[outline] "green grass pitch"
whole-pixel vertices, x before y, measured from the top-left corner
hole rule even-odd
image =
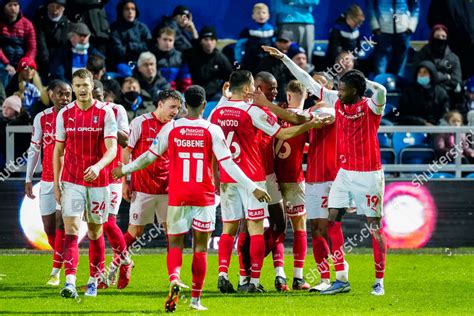
[[[261,283],[267,289],[267,293],[248,295],[221,295],[217,289],[217,254],[209,254],[207,277],[202,299],[203,305],[209,308],[205,315],[359,315],[363,314],[382,315],[400,314],[405,315],[474,315],[474,283],[473,278],[474,254],[471,249],[460,253],[436,249],[430,251],[388,252],[385,282],[385,297],[374,297],[369,294],[374,277],[372,256],[369,251],[346,255],[350,266],[351,292],[328,297],[306,292],[277,293],[273,286],[274,276],[271,259],[267,257],[263,269]],[[45,285],[50,271],[51,254],[24,253],[13,253],[0,254],[0,314],[24,315],[63,314],[118,315],[162,314],[168,285],[165,253],[134,255],[135,267],[130,285],[124,290],[113,289],[99,290],[98,298],[85,298],[81,292],[79,301],[59,297],[59,288],[50,288]],[[189,309],[190,290],[183,290],[176,314],[185,315],[199,313]],[[314,259],[309,251],[305,268],[306,279],[314,284],[318,279]],[[88,275],[88,257],[81,254],[78,272],[78,286],[86,283]],[[186,254],[183,259],[182,280],[191,286],[191,254]],[[230,275],[235,287],[238,280],[238,257],[233,254]],[[288,281],[292,281],[292,257],[288,253],[285,258]]]

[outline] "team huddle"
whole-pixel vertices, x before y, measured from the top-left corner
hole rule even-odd
[[[386,99],[385,87],[367,80],[358,70],[349,71],[341,78],[337,91],[325,88],[278,50],[264,46],[264,50],[282,61],[296,78],[287,86],[287,109],[273,103],[278,88],[276,80],[271,73],[261,72],[254,76],[246,70],[235,70],[223,88],[223,96],[206,121],[201,117],[207,102],[203,87],[191,86],[184,94],[187,116],[176,118],[183,105],[181,94],[171,89],[159,93],[156,110],[133,119],[129,126],[125,111],[121,105],[103,102],[103,89],[86,69],[73,73],[72,87],[59,81],[52,91],[53,107],[42,112],[35,117],[25,187],[27,195],[33,198],[31,181],[42,148],[43,152],[40,205],[44,227],[54,254],[49,285],[59,286],[61,268],[64,264],[66,282],[60,293],[64,298],[77,298],[76,273],[78,262],[78,236],[81,219],[88,224],[90,275],[84,294],[95,298],[97,291],[116,284],[121,290],[129,284],[134,263],[127,250],[143,232],[146,225],[157,220],[167,231],[167,265],[170,284],[164,311],[172,312],[176,309],[181,289],[188,288],[180,277],[185,236],[192,228],[193,242],[191,309],[206,310],[200,300],[207,269],[207,246],[216,221],[216,191],[219,191],[223,226],[218,246],[218,288],[223,293],[247,292],[260,293],[265,291],[259,280],[264,258],[272,252],[276,291],[290,291],[284,269],[284,243],[287,220],[291,222],[293,234],[294,271],[292,288],[327,295],[350,291],[349,266],[344,257],[341,222],[346,211],[355,210],[366,217],[371,230],[376,279],[371,294],[384,295],[383,281],[385,266],[386,244],[381,224],[384,183],[377,134]],[[313,254],[321,277],[320,283],[312,287],[305,280],[303,271],[307,249],[307,218],[311,226]],[[122,197],[131,203],[128,231],[123,234],[115,222]],[[228,274],[236,236],[240,273],[237,290],[232,284]],[[106,270],[104,231],[114,252],[113,260]],[[320,99],[316,106],[302,110],[308,91]],[[303,170],[303,158],[306,145],[308,149],[306,175]],[[336,272],[335,281],[331,283],[329,257]],[[367,88],[372,91],[372,98],[363,97]],[[263,228],[266,217],[271,226]],[[72,90],[77,100],[71,103]]]

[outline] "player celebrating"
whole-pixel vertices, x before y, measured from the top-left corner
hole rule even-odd
[[[49,86],[49,95],[53,106],[37,114],[34,119],[31,143],[28,153],[27,170],[25,184],[25,193],[29,198],[34,199],[32,187],[32,181],[33,175],[39,160],[41,149],[43,150],[42,170],[42,174],[40,186],[40,210],[45,232],[48,238],[48,242],[53,249],[54,253],[53,258],[53,267],[47,285],[55,286],[59,286],[60,282],[60,273],[63,261],[64,229],[60,211],[60,205],[56,203],[54,196],[54,177],[53,164],[54,138],[56,126],[56,119],[57,115],[62,108],[71,102],[72,94],[71,86],[67,83],[59,80],[53,80]]]
[[[170,160],[170,187],[168,217],[169,252],[167,258],[167,262],[170,279],[170,293],[165,304],[165,310],[170,313],[175,310],[180,287],[186,287],[180,280],[180,273],[182,262],[182,252],[185,234],[192,228],[193,232],[193,241],[192,284],[192,291],[191,308],[198,310],[208,310],[199,303],[207,267],[207,245],[210,235],[215,226],[215,206],[214,187],[212,175],[212,161],[214,155],[221,167],[244,188],[252,192],[255,199],[264,202],[270,199],[267,193],[248,178],[244,174],[231,159],[231,153],[226,144],[222,130],[217,126],[201,118],[206,103],[204,89],[199,86],[192,86],[184,93],[188,110],[188,117],[167,124],[158,135],[149,150],[130,164],[114,170],[114,174],[118,176],[144,168],[168,149]]]
[[[122,179],[115,179],[110,172],[109,184],[110,196],[110,207],[107,222],[102,226],[114,253],[113,259],[109,266],[107,278],[103,280],[98,284],[98,288],[105,288],[116,283],[116,276],[120,266],[119,280],[117,284],[117,288],[122,289],[126,287],[130,281],[133,262],[129,257],[126,243],[122,232],[116,223],[116,219],[120,206],[122,198]],[[118,162],[122,161],[122,148],[127,146],[129,130],[128,120],[125,108],[121,105],[109,102],[105,102],[112,110],[117,123],[117,141],[119,146],[117,146],[117,154],[114,160],[107,166],[111,170],[118,166]],[[102,82],[98,80],[94,80],[93,98],[98,100],[104,103],[104,94]]]
[[[223,128],[229,146],[233,152],[233,159],[252,181],[265,185],[265,174],[259,146],[259,134],[263,132],[279,139],[288,139],[303,133],[316,126],[317,122],[313,121],[302,125],[282,129],[279,124],[258,107],[244,102],[245,94],[255,91],[253,75],[248,71],[241,70],[231,73],[229,89],[232,94],[232,100],[222,100],[211,115],[210,120]],[[221,177],[221,202],[223,226],[223,232],[220,239],[218,255],[219,259],[219,270],[218,287],[222,293],[233,293],[234,289],[228,278],[228,270],[235,236],[238,228],[238,224],[241,219],[247,219],[247,226],[250,236],[251,279],[247,285],[247,292],[263,292],[259,282],[260,272],[263,262],[265,247],[263,236],[263,219],[268,216],[267,204],[258,201],[246,190],[242,189],[223,171]]]
[[[131,174],[131,186],[124,180],[123,196],[127,201],[131,200],[129,226],[127,231],[124,236],[128,248],[137,238],[142,235],[146,224],[153,223],[155,214],[160,225],[166,228],[166,216],[168,204],[168,196],[169,162],[168,155],[165,153],[153,161],[151,165],[144,169]],[[138,158],[143,153],[147,152],[157,134],[161,131],[161,129],[177,115],[181,107],[182,98],[178,91],[170,90],[165,90],[159,93],[157,107],[154,112],[144,114],[132,120],[131,125],[131,131],[127,148],[123,152],[123,163],[126,164],[130,161],[130,155],[134,159]]]
[[[90,274],[85,295],[95,297],[97,293],[97,281],[102,272],[101,267],[105,261],[105,243],[102,234],[102,224],[107,221],[109,205],[109,171],[106,167],[116,157],[117,137],[117,128],[112,110],[108,106],[92,98],[93,82],[92,74],[84,69],[74,71],[72,79],[73,87],[77,100],[63,108],[58,114],[56,121],[56,141],[53,158],[54,170],[54,189],[56,201],[62,205],[62,214],[65,228],[64,259],[66,282],[60,294],[66,298],[74,298],[78,297],[75,284],[79,253],[78,244],[78,235],[80,222],[82,215],[88,224]],[[64,162],[63,167],[61,160],[64,155]]]
[[[367,80],[359,70],[351,70],[342,76],[338,92],[326,89],[319,84],[303,71],[294,66],[287,56],[270,47],[264,46],[264,50],[283,61],[294,75],[315,95],[319,94],[323,100],[334,99],[337,94],[338,99],[328,105],[336,107],[337,150],[340,167],[330,191],[328,200],[329,216],[329,221],[334,221],[338,213],[350,207],[350,201],[353,196],[358,214],[365,215],[371,231],[374,256],[376,278],[371,294],[376,295],[384,295],[383,281],[386,257],[386,242],[384,233],[381,226],[382,208],[384,188],[384,176],[381,163],[377,133],[386,100],[386,89],[380,84]],[[327,289],[320,294],[333,294],[350,291],[349,281],[339,278],[336,273],[336,281]],[[370,99],[363,96],[367,87],[374,92]],[[343,253],[341,245],[340,252]]]

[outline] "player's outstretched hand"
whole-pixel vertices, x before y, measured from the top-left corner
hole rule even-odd
[[[254,196],[257,200],[261,202],[265,202],[267,203],[271,201],[271,197],[270,196],[266,191],[262,189],[257,187],[257,189],[256,189],[252,192]]]
[[[25,182],[25,194],[26,194],[28,198],[33,199],[35,199],[36,196],[33,193],[32,186],[32,182]]]
[[[266,107],[266,104],[269,102],[263,92],[259,89],[258,89],[253,92],[245,94],[245,99],[247,102],[251,102],[249,101],[252,100],[252,103],[256,105]]]
[[[117,167],[112,170],[112,174],[115,179],[119,179],[124,176],[123,171],[122,173],[122,168],[123,164],[120,162],[118,162],[118,167]]]
[[[89,182],[91,182],[98,178],[100,172],[100,168],[98,166],[94,165],[89,167],[84,171],[84,181]]]
[[[55,199],[57,204],[61,205],[61,190],[59,186],[58,185],[54,185],[54,193]]]
[[[269,46],[261,46],[264,51],[268,53],[272,56],[276,58],[281,59],[284,57],[284,54],[277,49],[273,47]]]

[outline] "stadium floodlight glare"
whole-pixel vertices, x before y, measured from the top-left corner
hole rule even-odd
[[[31,199],[25,196],[21,204],[19,217],[20,219],[20,225],[24,234],[32,246],[40,250],[52,250],[48,242],[47,236],[44,231],[41,217],[39,199],[40,181],[33,186],[33,193],[36,197],[35,199]],[[79,235],[79,242],[83,239],[87,232],[87,224],[82,221],[81,223]]]

